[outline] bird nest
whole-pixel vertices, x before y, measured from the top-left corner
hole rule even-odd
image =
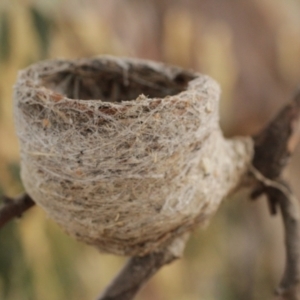
[[[33,65],[19,73],[14,98],[16,126],[21,148],[21,176],[26,190],[36,203],[43,207],[50,217],[63,227],[65,231],[77,239],[96,246],[103,251],[123,255],[143,255],[168,244],[176,237],[192,229],[196,224],[201,223],[214,212],[222,197],[222,182],[220,174],[228,172],[226,163],[219,164],[221,152],[219,145],[223,140],[218,124],[218,108],[219,88],[216,82],[206,76],[178,68],[143,60],[114,58],[105,56],[91,59],[69,60],[51,60]],[[221,190],[210,196],[210,189]]]

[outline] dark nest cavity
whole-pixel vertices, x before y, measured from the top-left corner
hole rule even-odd
[[[87,63],[80,63],[76,65],[72,65],[68,68],[50,74],[40,76],[41,84],[46,87],[71,99],[92,100],[100,100],[108,102],[117,102],[133,100],[142,94],[150,98],[162,98],[174,95],[186,90],[189,81],[193,80],[197,76],[193,73],[177,68],[164,66],[163,64],[161,68],[153,68],[149,65],[128,63],[124,66],[112,61],[107,61],[95,60]]]

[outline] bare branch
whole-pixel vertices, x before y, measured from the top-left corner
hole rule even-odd
[[[97,300],[131,300],[145,283],[147,282],[149,278],[153,275],[163,266],[171,262],[177,258],[175,255],[168,251],[157,252],[151,253],[143,257],[134,257],[129,259],[127,263],[110,285],[104,292]]]
[[[300,115],[300,91],[298,91],[292,101],[281,110],[278,114],[258,135],[254,137],[255,145],[254,150],[253,166],[266,177],[270,179],[275,179],[279,177],[283,169],[286,165],[291,155],[294,151],[297,145],[299,137],[298,126]]]
[[[300,209],[298,199],[294,197],[291,193],[288,195],[275,188],[269,188],[267,192],[267,196],[271,198],[279,204],[284,224],[285,241],[286,255],[286,260],[285,271],[283,277],[279,286],[276,291],[276,293],[281,300],[299,300],[300,298],[300,226],[300,222],[299,215]],[[287,184],[284,185],[288,188]]]
[[[279,179],[283,169],[286,166],[298,143],[299,137],[300,105],[300,89],[295,95],[292,101],[282,109],[274,119],[256,136],[254,138],[255,145],[254,149],[253,168],[269,179],[274,180]],[[265,189],[266,185],[264,183],[260,182],[253,191],[251,196],[253,200],[266,192]],[[273,198],[268,197],[268,200],[271,214],[276,214],[277,210],[277,202],[272,200]]]
[[[277,300],[300,300],[300,286],[299,282],[300,276],[300,212],[299,203],[288,186],[280,178],[282,171],[287,164],[290,157],[296,148],[299,138],[298,127],[300,116],[300,91],[298,91],[292,102],[282,109],[278,115],[268,125],[261,133],[254,138],[255,144],[255,152],[253,160],[253,168],[252,173],[258,182],[257,186],[252,193],[252,198],[255,199],[262,194],[266,194],[270,205],[271,214],[275,214],[279,206],[282,215],[284,227],[286,255],[286,264],[284,274],[280,284],[276,291],[277,295]]]
[[[175,239],[165,248],[141,257],[133,257],[129,259],[127,263],[117,276],[97,300],[132,300],[143,285],[162,267],[181,257],[190,234],[189,233],[185,233]]]
[[[3,198],[3,203],[0,207],[0,228],[2,228],[7,222],[16,217],[20,217],[24,212],[36,204],[34,202],[29,195],[25,193],[26,194],[22,194],[19,196],[14,198],[10,198],[5,196],[1,197]]]

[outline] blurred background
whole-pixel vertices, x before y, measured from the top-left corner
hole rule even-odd
[[[19,176],[19,162],[18,145],[14,130],[12,111],[12,89],[18,70],[40,60],[50,58],[73,58],[107,54],[153,59],[193,69],[210,75],[218,81],[222,87],[221,114],[221,124],[226,136],[254,134],[291,98],[300,81],[300,0],[250,0],[246,1],[226,0],[64,0],[0,0],[0,192],[12,196],[23,191]],[[265,199],[254,202],[238,197],[224,202],[209,226],[194,233],[186,249],[185,257],[160,271],[138,295],[137,300],[200,300],[220,299],[237,300],[270,299],[283,271],[284,258],[283,239],[280,216],[270,217]],[[95,298],[123,264],[124,258],[99,253],[96,249],[81,244],[68,237],[50,220],[40,208],[35,207],[18,220],[7,225],[0,233],[0,300],[86,300]],[[286,174],[299,197],[300,187],[297,181],[300,175],[300,149],[295,154]]]

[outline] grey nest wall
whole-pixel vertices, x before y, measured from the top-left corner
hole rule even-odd
[[[143,255],[169,245],[175,238],[183,235],[199,224],[205,223],[215,211],[223,198],[237,185],[249,166],[254,151],[250,137],[225,140],[219,127],[218,105],[220,93],[219,85],[207,76],[178,68],[149,61],[104,56],[73,61],[65,60],[55,60],[38,63],[20,72],[15,88],[14,105],[16,127],[21,147],[21,176],[27,192],[67,233],[106,252],[123,255]]]

